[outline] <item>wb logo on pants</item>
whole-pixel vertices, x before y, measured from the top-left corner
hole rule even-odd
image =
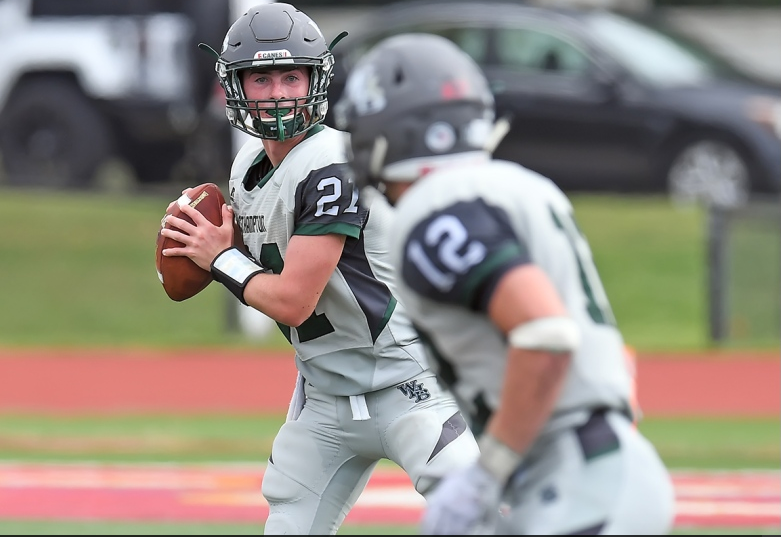
[[[431,397],[430,392],[421,384],[414,380],[396,386],[404,395],[411,399],[416,400],[413,402],[418,403]]]

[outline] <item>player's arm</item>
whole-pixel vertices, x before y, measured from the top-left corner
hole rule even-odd
[[[503,209],[478,199],[455,204],[419,223],[411,232],[405,251],[402,274],[405,282],[419,294],[435,301],[468,308],[486,314],[508,340],[507,363],[499,403],[479,440],[481,451],[478,461],[447,476],[428,499],[428,507],[422,523],[422,533],[453,534],[469,534],[492,529],[496,519],[502,490],[553,409],[569,367],[571,350],[577,331],[549,278],[532,262],[526,242],[515,233],[508,216]]]
[[[348,168],[342,164],[333,164],[310,172],[307,177],[296,185],[294,197],[294,232],[287,245],[284,260],[278,258],[272,274],[263,267],[264,259],[254,260],[234,248],[218,254],[211,263],[211,270],[216,280],[224,284],[243,302],[261,311],[276,321],[296,328],[312,315],[321,296],[342,255],[347,237],[357,239],[360,235],[367,216],[366,210],[358,205],[358,192],[350,177]]]
[[[312,236],[296,235],[291,238],[287,248],[284,267],[280,274],[262,273],[248,282],[243,294],[246,304],[261,311],[276,321],[289,326],[297,327],[313,314],[316,306],[341,257],[346,236],[337,234]]]
[[[555,405],[570,363],[570,353],[538,349],[534,350],[526,347],[569,347],[555,326],[569,326],[567,313],[552,284],[543,271],[531,263],[523,263],[504,269],[488,298],[487,312],[492,321],[510,340],[506,368],[500,401],[479,441],[480,454],[476,462],[445,477],[429,500],[422,520],[421,533],[459,535],[485,533],[493,533],[498,519],[502,492],[511,475],[520,465],[522,457],[540,431]]]
[[[488,302],[488,315],[500,331],[508,337],[508,350],[507,363],[499,406],[493,413],[481,441],[482,461],[499,480],[506,480],[521,460],[521,455],[527,451],[549,417],[558,398],[570,365],[572,351],[576,348],[579,337],[577,329],[548,276],[537,266],[531,263],[517,266],[504,274],[498,282]]]
[[[231,247],[235,244],[232,209],[223,206],[223,226],[214,226],[198,211],[186,205],[181,210],[193,220],[193,225],[176,217],[172,223],[182,231],[166,230],[166,234],[186,245],[180,248],[166,250],[165,255],[187,255],[204,270],[221,271],[216,277],[244,303],[261,311],[276,321],[295,328],[311,316],[322,293],[342,254],[346,236],[334,233],[319,235],[294,235],[289,242],[283,270],[278,274],[273,274],[241,249]]]

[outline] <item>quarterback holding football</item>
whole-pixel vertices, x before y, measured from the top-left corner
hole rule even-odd
[[[233,127],[252,136],[235,156],[226,190],[230,201],[222,209],[222,225],[216,225],[186,203],[180,209],[192,222],[170,215],[162,235],[183,243],[182,247],[163,250],[165,256],[187,256],[243,302],[275,320],[292,346],[299,375],[287,419],[275,439],[261,488],[271,510],[265,526],[265,534],[335,534],[361,493],[379,459],[391,459],[405,470],[419,494],[428,495],[442,475],[473,463],[479,449],[451,393],[442,386],[429,366],[423,345],[403,305],[396,298],[393,273],[386,259],[387,205],[364,202],[346,163],[347,134],[322,124],[328,110],[327,89],[333,75],[334,57],[315,21],[289,3],[256,5],[237,19],[229,29],[216,60],[216,71],[226,96],[226,117]],[[233,246],[234,220],[247,250]]]

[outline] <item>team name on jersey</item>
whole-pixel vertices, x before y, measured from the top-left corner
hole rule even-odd
[[[237,223],[242,232],[246,234],[263,232],[267,231],[265,223],[265,215],[237,215]]]

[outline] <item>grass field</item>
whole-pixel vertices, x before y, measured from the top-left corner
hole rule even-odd
[[[86,417],[18,416],[0,415],[0,459],[34,461],[189,462],[266,462],[274,436],[283,421],[283,416],[120,416]],[[777,418],[736,419],[662,419],[646,418],[640,425],[640,429],[656,446],[668,466],[675,469],[778,469],[781,457],[781,428]]]
[[[226,330],[229,296],[220,286],[212,285],[193,299],[178,304],[166,298],[153,267],[154,240],[168,197],[28,192],[6,190],[0,198],[0,226],[15,230],[0,239],[0,260],[4,277],[0,281],[0,292],[5,306],[0,311],[0,345],[136,346],[173,347],[183,345],[245,346],[258,344]],[[702,209],[675,210],[664,197],[573,196],[578,222],[587,235],[615,313],[627,341],[640,351],[702,349],[708,347],[705,232],[705,219]],[[742,341],[746,347],[772,348],[778,345],[777,338]],[[286,347],[286,341],[276,333],[263,346]]]

